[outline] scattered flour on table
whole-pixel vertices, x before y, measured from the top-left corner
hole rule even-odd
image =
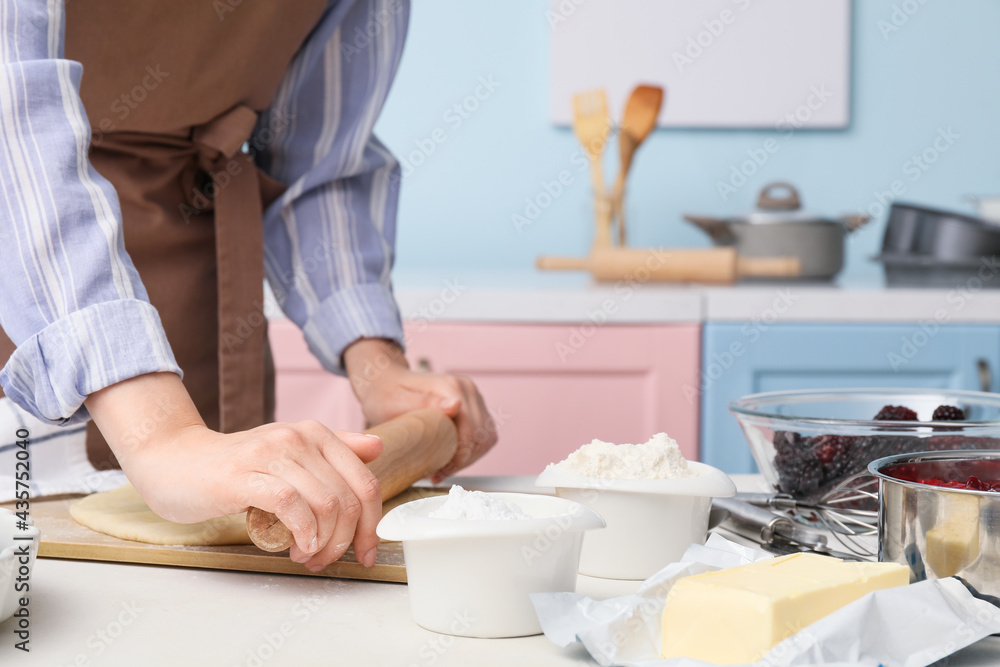
[[[502,500],[492,495],[478,491],[468,491],[457,485],[453,485],[449,492],[447,500],[441,507],[427,515],[434,518],[480,520],[519,520],[532,518],[516,504]]]
[[[644,444],[614,444],[601,441],[596,439],[573,452],[562,462],[551,464],[545,469],[581,476],[622,479],[671,479],[695,476],[699,474],[688,467],[688,463],[681,453],[677,443],[664,433],[658,433]]]

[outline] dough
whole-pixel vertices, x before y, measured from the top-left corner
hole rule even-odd
[[[251,542],[246,530],[245,513],[232,515],[193,524],[181,524],[170,522],[156,515],[148,506],[130,483],[115,490],[93,494],[84,498],[70,507],[70,514],[75,521],[96,531],[122,539],[162,545],[208,546],[219,545],[250,544]]]

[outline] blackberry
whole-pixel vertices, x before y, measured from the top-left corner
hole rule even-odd
[[[904,436],[882,435],[872,435],[858,438],[856,445],[852,448],[849,463],[845,468],[845,473],[851,474],[865,470],[870,462],[876,459],[909,450],[910,441],[915,439]]]
[[[823,476],[823,463],[804,447],[798,450],[789,449],[776,456],[774,462],[778,475],[778,486],[780,491],[799,497],[813,493],[819,489]]]
[[[784,431],[776,431],[772,440],[776,453],[783,453],[792,450],[799,450],[802,446],[802,438],[800,434],[796,432]]]
[[[965,421],[965,414],[963,410],[957,407],[949,405],[941,405],[934,410],[932,417],[932,421]]]
[[[850,454],[857,438],[852,437],[836,435],[822,435],[810,439],[813,454],[822,464],[823,483],[829,482],[843,475],[851,462]]]
[[[903,406],[899,406],[887,405],[882,408],[874,418],[875,421],[917,421],[918,419],[916,412]]]

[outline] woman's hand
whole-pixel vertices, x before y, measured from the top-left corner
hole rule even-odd
[[[366,418],[371,424],[378,424],[410,411],[425,408],[437,408],[455,420],[458,434],[458,449],[451,462],[432,476],[432,482],[437,483],[477,460],[497,443],[497,429],[475,384],[466,377],[412,371],[399,347],[393,342],[381,339],[359,339],[344,351],[344,363],[354,391],[361,405]]]
[[[317,422],[270,424],[236,434],[221,434],[206,428],[177,375],[157,372],[130,379],[92,394],[85,402],[128,477],[153,511],[171,521],[190,523],[245,511],[252,506],[274,513],[292,532],[296,541],[289,556],[315,572],[341,557],[353,541],[358,560],[367,567],[373,565],[378,539],[374,530],[381,517],[381,494],[378,481],[365,465],[382,453],[378,437],[331,431]]]

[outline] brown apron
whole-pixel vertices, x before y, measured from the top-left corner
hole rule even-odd
[[[115,187],[121,204],[126,247],[161,318],[187,388],[209,427],[227,432],[245,430],[273,420],[273,369],[267,344],[263,302],[262,210],[283,191],[283,186],[261,174],[241,148],[250,137],[258,116],[270,103],[291,60],[322,16],[328,0],[245,2],[234,0],[180,0],[138,3],[121,0],[66,3],[66,57],[84,64],[81,96],[94,132],[90,161]],[[92,423],[88,427],[88,455],[97,468],[118,467],[104,439]],[[0,359],[4,364],[14,349],[5,336],[0,343]]]

